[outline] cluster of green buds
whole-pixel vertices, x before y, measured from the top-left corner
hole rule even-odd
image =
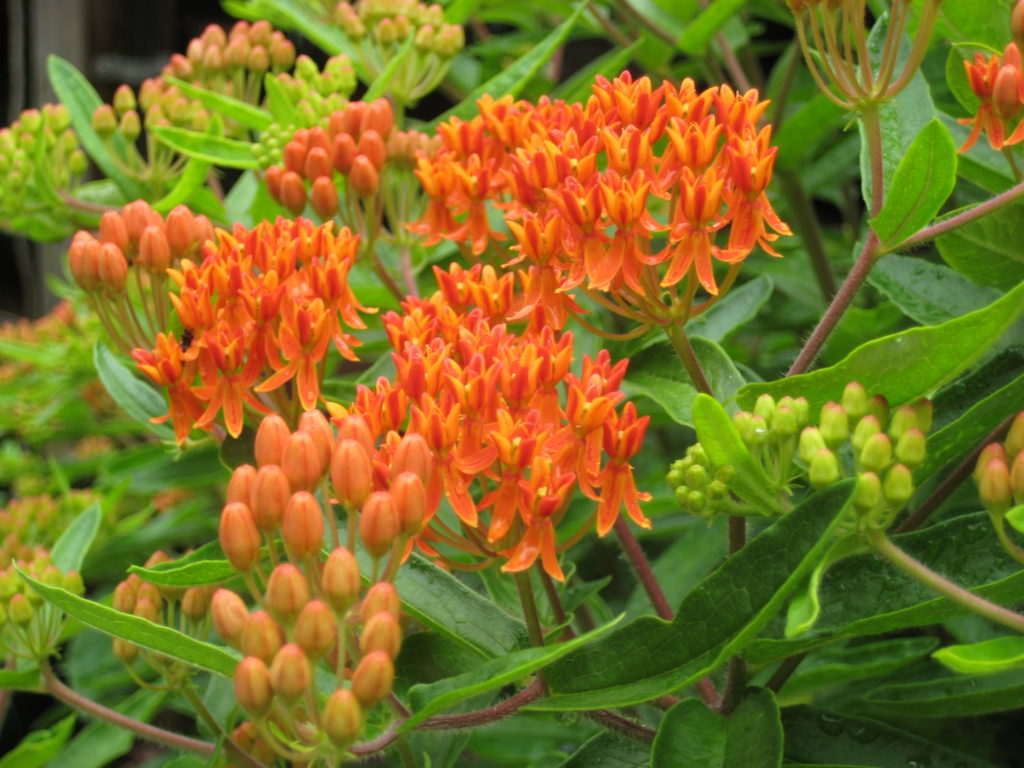
[[[908,84],[918,68],[927,50],[941,0],[924,0],[919,4],[904,0],[891,0],[891,7],[886,19],[884,40],[877,45],[881,60],[873,60],[871,56],[874,44],[869,42],[870,32],[867,28],[867,0],[787,0],[795,18],[800,46],[809,70],[823,93],[844,109],[856,109],[890,100]],[[901,56],[901,44],[911,18],[915,21],[913,42],[909,55]],[[871,12],[877,17],[877,10],[872,5]],[[920,6],[916,13],[913,6]]]
[[[692,514],[710,517],[720,513],[731,514],[737,512],[737,503],[729,494],[729,483],[735,475],[735,469],[731,465],[713,466],[702,446],[697,443],[688,448],[686,457],[672,463],[666,479],[679,505]]]
[[[68,211],[68,193],[77,186],[88,166],[88,162],[71,127],[68,110],[62,105],[47,104],[41,110],[31,109],[23,111],[11,125],[0,130],[0,228],[32,234],[35,230],[32,223],[39,217],[52,218],[56,212]]]
[[[817,426],[806,427],[800,434],[799,456],[805,467],[810,485],[821,489],[846,476],[856,476],[854,496],[858,529],[885,530],[914,493],[913,470],[924,460],[927,434],[931,427],[932,403],[924,398],[892,409],[884,396],[869,396],[862,385],[853,381],[845,389],[840,403],[829,402],[822,407]]]
[[[210,634],[211,623],[209,614],[211,599],[216,587],[208,585],[185,587],[158,586],[133,573],[115,587],[112,604],[115,610],[134,615],[160,625],[171,627],[200,640],[207,640]],[[135,664],[138,659],[159,673],[171,687],[179,687],[187,682],[191,669],[182,663],[115,637],[113,641],[114,655],[125,664],[135,680],[142,681]],[[146,570],[165,564],[173,564],[174,560],[161,550],[152,554],[145,564]]]
[[[428,502],[423,478],[429,476],[432,460],[426,442],[417,434],[400,439],[387,464],[374,447],[366,422],[360,417],[341,417],[336,431],[319,411],[307,411],[293,433],[279,415],[266,416],[256,433],[255,454],[258,467],[243,464],[233,472],[220,522],[220,542],[227,559],[242,576],[255,607],[252,611],[239,593],[223,588],[214,593],[210,610],[219,638],[244,655],[233,676],[236,699],[250,720],[234,733],[239,746],[264,757],[278,755],[307,764],[321,759],[334,766],[365,728],[382,720],[369,714],[392,693],[394,662],[403,638],[399,596],[391,580],[412,538],[423,528]],[[331,501],[347,511],[349,522],[345,546],[340,542]],[[334,548],[324,557],[325,504]],[[363,574],[354,553],[361,544],[372,566]],[[319,680],[332,679],[332,685],[317,684]]]
[[[433,150],[438,140],[416,131],[396,131],[392,107],[387,99],[381,98],[371,102],[354,102],[330,115],[325,128],[299,129],[283,147],[283,165],[270,165],[266,171],[266,183],[271,196],[295,215],[301,214],[309,203],[320,218],[326,220],[338,214],[343,223],[362,236],[364,243],[373,243],[381,233],[385,217],[391,223],[412,221],[419,212],[422,192],[412,172],[417,152]],[[395,239],[411,237],[402,227],[392,227]]]
[[[1024,410],[1015,416],[1004,441],[991,443],[984,447],[978,457],[973,475],[982,503],[988,511],[1001,542],[1008,553],[1024,565],[1024,552],[1015,544],[1006,531],[1006,522],[1019,531],[1024,533]]]
[[[445,23],[443,9],[437,4],[427,5],[416,0],[358,0],[354,6],[346,2],[339,3],[334,10],[334,20],[355,46],[360,60],[371,82],[380,76],[395,57],[402,57],[388,84],[388,92],[401,105],[413,104],[436,88],[446,75],[452,59],[465,45],[465,35],[461,26]]]
[[[71,490],[63,499],[43,494],[11,499],[0,511],[0,562],[5,564],[15,560],[31,561],[36,555],[40,546],[49,546],[58,539],[68,524],[96,499],[94,492],[85,490]]]
[[[49,586],[62,588],[80,596],[85,593],[81,575],[76,571],[62,572],[53,562],[48,551],[41,547],[36,547],[29,558],[21,558],[0,571],[0,651],[6,656],[13,655],[21,658],[43,659],[53,654],[59,643],[65,620],[63,613],[43,599],[20,575],[16,566],[32,578]]]

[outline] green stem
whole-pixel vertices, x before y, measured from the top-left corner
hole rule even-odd
[[[544,643],[543,633],[528,571],[514,572],[514,579],[526,623],[531,645],[535,647],[542,647]]]
[[[715,397],[709,383],[706,378],[683,326],[681,320],[680,323],[671,323],[663,327],[667,335],[695,387],[698,391]]]
[[[968,610],[1020,633],[1024,633],[1024,616],[991,602],[949,581],[906,553],[879,531],[869,531],[864,534],[867,541],[877,553],[896,567],[922,584],[941,594],[953,602]]]

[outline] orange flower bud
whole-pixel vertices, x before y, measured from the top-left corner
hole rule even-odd
[[[354,693],[348,689],[338,689],[329,698],[325,706],[323,716],[324,728],[329,738],[334,745],[342,750],[357,739],[363,727],[363,717],[362,708]]]
[[[226,497],[228,503],[239,502],[249,505],[253,495],[253,489],[256,476],[256,469],[247,463],[235,468],[229,482]]]
[[[375,130],[371,129],[362,133],[358,143],[358,152],[368,158],[378,172],[382,169],[386,160],[387,153],[385,143],[380,133]]]
[[[357,195],[363,198],[369,198],[376,194],[379,184],[379,174],[372,162],[365,155],[359,154],[353,160],[349,175],[349,180],[351,188]]]
[[[256,434],[254,451],[258,465],[262,467],[268,464],[281,465],[285,447],[291,432],[285,420],[279,414],[270,414],[262,420]]]
[[[992,97],[992,105],[997,116],[1004,119],[1012,118],[1020,111],[1021,105],[1019,81],[1021,77],[1020,71],[1015,67],[1006,65],[1001,67],[994,81]]]
[[[402,632],[398,621],[393,614],[387,611],[381,611],[372,615],[361,630],[359,640],[361,652],[364,656],[374,651],[384,651],[392,660],[397,656],[401,642]]]
[[[986,445],[979,455],[975,465],[974,476],[976,481],[979,479],[980,475],[989,462],[995,459],[1000,461],[1008,466],[1010,462],[1008,457],[1002,444],[998,443],[991,443]]]
[[[1010,27],[1011,34],[1018,47],[1024,47],[1024,0],[1018,0],[1013,9],[1011,14]]]
[[[316,178],[311,187],[310,202],[319,217],[325,221],[333,217],[339,209],[337,189],[329,176],[323,175]]]
[[[332,161],[335,169],[344,175],[348,175],[358,151],[353,137],[348,133],[340,133],[334,137],[332,144]]]
[[[344,612],[358,599],[361,585],[359,567],[355,557],[347,548],[339,547],[331,553],[324,564],[321,576],[321,583],[324,596],[333,609],[339,612]]]
[[[266,589],[265,602],[272,615],[280,622],[288,626],[310,600],[310,592],[308,583],[302,571],[294,565],[287,563],[282,563],[272,571]]]
[[[360,123],[360,131],[364,133],[372,129],[382,138],[388,137],[394,125],[393,110],[388,99],[381,97],[367,104],[363,113]]]
[[[277,70],[286,70],[291,68],[296,58],[296,53],[294,45],[291,41],[284,38],[278,38],[271,46],[270,50],[273,67]]]
[[[324,531],[324,523],[321,508],[313,495],[305,491],[299,491],[292,496],[285,510],[282,527],[282,538],[288,550],[296,559],[317,553],[321,547]]]
[[[251,509],[258,527],[271,535],[281,525],[286,507],[291,497],[290,485],[282,469],[275,464],[266,464],[259,469],[252,486]]]
[[[193,240],[198,246],[208,241],[213,241],[216,239],[214,229],[212,224],[207,216],[200,214],[195,217],[193,228]]]
[[[159,214],[155,212],[149,204],[142,200],[136,200],[126,205],[122,210],[122,214],[130,239],[137,243],[141,240],[142,234],[147,226],[161,226],[163,221]]]
[[[281,166],[273,165],[267,168],[265,172],[265,181],[269,192],[271,196],[275,201],[280,203],[281,199],[280,193],[281,189],[281,179],[285,171]]]
[[[312,673],[309,661],[303,651],[297,644],[290,643],[283,646],[274,657],[270,670],[271,683],[275,694],[289,704],[293,704],[303,696],[310,685],[312,680]]]
[[[361,444],[351,439],[342,439],[334,449],[330,472],[334,494],[337,501],[351,508],[359,508],[369,496],[373,485],[373,470],[370,456]]]
[[[326,131],[320,126],[315,126],[309,129],[307,139],[309,150],[311,151],[316,148],[323,149],[329,158],[331,141],[330,137]]]
[[[343,418],[338,421],[338,442],[345,439],[352,439],[359,443],[365,450],[368,456],[372,456],[374,452],[374,436],[365,417],[361,414],[356,413]]]
[[[244,655],[256,657],[269,664],[284,642],[285,636],[282,629],[266,611],[254,611],[248,618],[242,633],[240,643],[240,650]]]
[[[138,587],[136,602],[144,599],[148,600],[159,607],[163,602],[160,588],[154,584],[147,582],[141,582]]]
[[[389,582],[382,582],[375,583],[369,590],[360,607],[360,618],[364,624],[375,614],[381,612],[390,612],[397,620],[401,616],[401,605],[398,593],[394,586]]]
[[[95,290],[99,285],[99,278],[98,269],[99,263],[98,254],[100,246],[99,242],[86,232],[78,232],[72,241],[69,251],[69,267],[73,277],[78,285],[87,292]]]
[[[155,273],[163,274],[170,265],[171,261],[170,246],[163,227],[151,225],[145,228],[142,234],[139,246],[138,263],[147,269]]]
[[[203,586],[197,586],[186,589],[183,595],[181,603],[181,611],[185,616],[194,621],[200,621],[205,617],[210,607],[210,593],[208,588]]]
[[[149,598],[140,598],[136,603],[134,607],[133,614],[138,617],[146,619],[154,623],[160,623],[160,608],[158,603]]]
[[[394,667],[391,659],[384,651],[376,650],[363,657],[353,673],[352,682],[352,691],[363,707],[368,709],[387,697],[392,688],[394,680]]]
[[[400,532],[400,524],[397,512],[391,497],[387,492],[375,492],[368,497],[362,507],[359,518],[359,528],[361,540],[369,553],[374,557],[380,558],[386,555]]]
[[[289,170],[282,175],[280,185],[280,203],[294,215],[300,215],[304,210],[306,203],[306,190],[302,178],[296,173]]]
[[[329,466],[331,459],[332,448],[334,440],[334,434],[329,423],[323,413],[318,410],[307,410],[300,416],[298,429],[308,433],[313,437],[320,451],[321,466],[325,468]]]
[[[427,501],[426,492],[423,482],[419,476],[412,472],[403,472],[395,478],[389,490],[393,500],[399,519],[401,533],[412,536],[419,533],[422,528],[427,516]]]
[[[236,649],[240,647],[242,635],[249,618],[249,612],[242,598],[231,590],[220,588],[213,595],[210,608],[214,626],[219,637],[230,646]]]
[[[327,654],[334,645],[337,639],[337,624],[333,613],[330,607],[326,602],[319,600],[312,600],[306,604],[300,613],[295,623],[294,632],[295,641],[311,659],[317,660]]]
[[[180,258],[190,252],[194,246],[195,217],[189,208],[183,205],[178,205],[167,214],[166,231],[167,240],[174,258]]]
[[[322,177],[330,178],[333,171],[331,160],[327,151],[320,147],[312,147],[306,156],[303,168],[306,179],[313,180]]]
[[[261,74],[267,71],[270,67],[270,56],[266,48],[261,45],[255,45],[250,49],[246,62],[246,67],[254,73]]]
[[[408,432],[402,438],[396,447],[390,465],[390,475],[392,479],[404,472],[411,472],[417,475],[426,486],[429,482],[432,472],[434,459],[433,454],[425,439],[420,433]]]
[[[127,228],[120,214],[116,211],[112,210],[108,210],[100,217],[99,238],[101,242],[107,242],[115,244],[123,251],[127,251],[130,244]]]
[[[363,116],[367,107],[366,103],[358,101],[347,104],[342,113],[342,128],[344,132],[353,136],[357,136],[360,130]]]
[[[220,519],[219,536],[220,544],[229,562],[240,571],[249,571],[257,561],[260,555],[260,536],[251,512],[247,504],[240,502],[233,502],[225,505]]]
[[[112,605],[114,609],[126,613],[132,613],[137,598],[138,586],[138,581],[125,580],[117,584],[113,594]]]
[[[1009,469],[1004,461],[997,459],[991,459],[981,470],[978,477],[979,495],[984,506],[992,513],[1001,515],[1005,513],[1011,504],[1013,492],[1012,483]]]
[[[283,151],[283,155],[284,167],[286,171],[290,171],[301,175],[304,169],[307,151],[307,147],[303,142],[293,139],[286,144]]]
[[[315,487],[320,480],[326,467],[321,461],[321,450],[313,436],[308,432],[299,430],[288,438],[281,460],[280,465],[288,479],[293,491],[309,490]]]
[[[138,656],[139,652],[138,646],[115,636],[113,639],[113,651],[116,658],[126,665],[131,665]]]
[[[270,673],[262,659],[250,656],[243,659],[237,666],[234,673],[234,690],[236,699],[245,712],[252,717],[260,718],[265,715],[271,707],[273,696],[273,690]]]
[[[97,273],[99,284],[114,292],[119,292],[124,289],[127,278],[128,265],[122,250],[112,243],[104,243],[99,246],[97,266]]]

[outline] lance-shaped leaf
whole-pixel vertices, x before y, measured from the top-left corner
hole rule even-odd
[[[165,76],[165,80],[174,85],[187,94],[199,100],[213,112],[222,117],[230,119],[240,124],[257,131],[263,131],[273,123],[273,116],[267,111],[243,101],[230,96],[203,88],[173,77]]]
[[[1019,709],[1024,698],[1024,669],[997,675],[971,676],[957,675],[919,682],[884,685],[866,694],[863,700],[870,712],[886,715],[900,715],[912,711],[915,717],[965,717]]]
[[[80,570],[85,557],[91,546],[98,530],[101,518],[101,507],[99,502],[95,502],[79,514],[61,534],[51,551],[51,557],[54,564],[62,571]]]
[[[1024,637],[1016,635],[994,638],[976,643],[961,645],[951,645],[936,651],[932,656],[937,660],[954,671],[969,674],[987,674],[1024,668]]]
[[[224,167],[245,169],[258,167],[258,162],[251,143],[189,130],[172,126],[157,126],[151,130],[159,140],[176,151],[189,157],[196,158]]]
[[[623,738],[603,731],[587,741],[564,762],[557,768],[648,768],[650,761],[649,746],[643,743]]]
[[[167,424],[154,424],[151,419],[165,415],[168,407],[162,396],[132,373],[102,342],[97,341],[93,350],[93,358],[98,375],[106,390],[118,405],[132,418],[145,425],[160,437],[168,440],[173,439],[173,432]]]

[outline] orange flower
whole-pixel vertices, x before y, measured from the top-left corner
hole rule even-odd
[[[1024,140],[1024,74],[1020,52],[1016,43],[1012,42],[1005,47],[1003,55],[993,54],[988,60],[980,53],[976,54],[973,62],[963,61],[970,87],[981,102],[974,118],[958,119],[959,124],[972,125],[972,129],[967,139],[959,151],[964,152],[971,148],[984,130],[993,149],[1000,150]]]

